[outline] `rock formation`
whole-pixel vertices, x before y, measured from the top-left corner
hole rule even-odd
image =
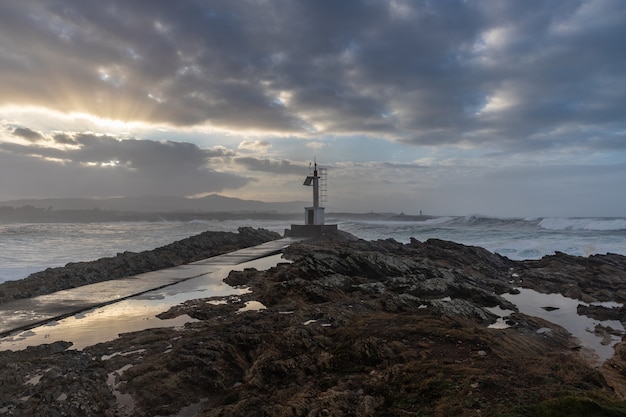
[[[536,261],[513,261],[482,249],[438,240],[403,244],[390,240],[371,242],[338,238],[290,245],[283,254],[289,261],[263,272],[252,269],[231,273],[226,280],[230,285],[250,287],[252,291],[243,296],[189,301],[161,314],[162,319],[187,314],[199,320],[179,329],[155,329],[121,335],[119,339],[75,351],[62,342],[30,348],[22,352],[0,352],[0,415],[94,416],[406,416],[410,415],[449,416],[626,416],[626,406],[614,388],[626,375],[619,361],[626,350],[619,346],[610,378],[580,354],[578,342],[559,326],[518,312],[511,316],[513,326],[505,329],[488,328],[496,319],[486,306],[514,309],[500,294],[521,286],[576,295],[589,300],[608,299],[610,285],[621,288],[626,270],[626,258],[614,255],[579,258],[559,254]],[[240,311],[250,301],[262,302],[262,310]]]

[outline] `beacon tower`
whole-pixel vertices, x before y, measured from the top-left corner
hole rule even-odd
[[[291,225],[291,229],[285,229],[285,236],[304,237],[314,237],[323,235],[325,231],[337,230],[337,224],[325,225],[324,212],[325,208],[320,206],[320,202],[326,202],[326,168],[318,168],[316,161],[314,161],[312,175],[308,175],[305,179],[303,185],[312,187],[313,195],[312,206],[305,207],[304,218],[304,225]]]
[[[314,167],[313,174],[306,177],[303,185],[313,187],[313,207],[305,207],[305,225],[324,225],[324,207],[320,207],[320,177],[318,174],[317,163],[314,161]]]

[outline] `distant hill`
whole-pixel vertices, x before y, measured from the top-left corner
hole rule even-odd
[[[65,210],[100,210],[124,212],[155,213],[180,212],[261,212],[294,213],[302,211],[308,203],[299,201],[287,202],[266,202],[233,198],[213,194],[202,198],[193,198],[158,196],[126,197],[100,199],[74,198],[23,199],[0,202],[0,206],[11,207],[18,207],[31,206],[36,208],[54,211]]]

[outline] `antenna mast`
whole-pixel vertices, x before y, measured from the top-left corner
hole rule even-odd
[[[318,208],[320,199],[319,198],[319,178],[318,173],[317,166],[316,162],[314,162],[313,183],[313,206],[314,208]]]

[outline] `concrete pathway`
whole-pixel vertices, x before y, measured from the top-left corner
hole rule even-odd
[[[292,243],[302,240],[298,238],[284,238],[256,246],[239,250],[192,263],[109,281],[100,282],[27,299],[18,300],[0,305],[0,337],[15,331],[28,329],[49,321],[67,317],[88,309],[113,303],[153,290],[169,286],[184,281],[218,271],[230,265],[235,265],[276,254],[280,252]]]

